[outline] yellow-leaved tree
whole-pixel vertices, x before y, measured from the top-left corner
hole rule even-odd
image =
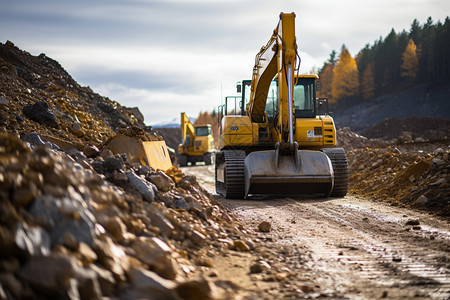
[[[338,63],[334,69],[334,77],[332,83],[332,96],[334,101],[338,104],[340,100],[346,98],[348,99],[357,96],[359,92],[359,86],[358,71],[356,62],[351,56],[347,48],[343,46]]]
[[[362,72],[361,83],[361,92],[363,99],[368,99],[374,96],[375,85],[374,76],[374,63],[369,63],[366,67],[363,73]]]
[[[419,59],[417,51],[417,47],[412,38],[410,38],[407,46],[405,50],[402,55],[401,76],[404,77],[408,78],[409,81],[414,81],[414,80],[417,76],[419,64]]]
[[[333,75],[334,65],[331,63],[327,63],[323,68],[321,73],[320,74],[320,79],[322,83],[322,88],[319,92],[318,90],[317,96],[321,98],[328,98],[328,102],[331,104],[333,103],[332,94],[332,84],[334,73]]]

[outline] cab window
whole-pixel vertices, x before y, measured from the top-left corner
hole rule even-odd
[[[208,127],[204,126],[206,127],[197,127],[195,128],[196,132],[196,135],[199,136],[208,136],[209,132]]]
[[[314,79],[305,79],[303,78],[298,81],[297,85],[295,85],[294,90],[294,98],[295,118],[311,118],[315,117],[315,108],[314,104],[315,94],[314,83]]]

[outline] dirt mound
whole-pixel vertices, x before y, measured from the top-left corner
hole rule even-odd
[[[244,235],[235,219],[198,184],[194,176],[185,176],[179,169],[171,168],[165,172],[153,170],[149,167],[132,167],[124,157],[119,155],[113,156],[105,152],[89,159],[81,152],[73,149],[65,153],[42,146],[31,149],[15,136],[0,133],[0,206],[0,295],[6,295],[6,299],[64,298],[73,293],[84,299],[100,299],[104,296],[114,296],[123,299],[137,299],[149,294],[159,299],[193,299],[190,295],[205,295],[202,299],[210,299],[220,288],[198,276],[206,265],[212,270],[211,258],[229,249],[248,251],[254,245],[241,239]],[[222,290],[224,300],[232,296]]]
[[[394,139],[403,136],[406,132],[410,135],[412,139],[420,141],[444,139],[450,138],[450,119],[443,119],[426,117],[428,118],[409,117],[404,119],[394,118],[387,119],[369,128],[362,131],[361,134],[369,138]]]
[[[431,153],[424,152],[420,153],[402,152],[396,148],[389,147],[385,149],[355,149],[347,152],[350,175],[350,193],[366,196],[371,198],[389,201],[396,205],[411,206],[432,211],[443,216],[450,216],[450,148],[443,149],[439,148]]]
[[[88,87],[82,87],[62,68],[60,64],[43,54],[35,57],[13,45],[10,41],[5,44],[0,43],[0,127],[5,132],[14,132],[21,136],[34,132],[44,136],[50,136],[70,143],[81,150],[86,143],[98,145],[114,135],[116,131],[133,125],[151,131],[143,122],[142,115],[137,108],[127,108],[114,101],[96,94]]]

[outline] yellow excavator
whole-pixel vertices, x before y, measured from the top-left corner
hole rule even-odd
[[[181,114],[181,130],[182,140],[178,148],[178,162],[180,166],[187,166],[189,162],[194,165],[198,162],[203,162],[207,165],[212,165],[214,161],[214,139],[212,133],[212,128],[210,124],[194,126],[183,111]]]
[[[321,85],[317,75],[297,75],[300,64],[295,35],[295,13],[281,13],[279,22],[267,44],[261,48],[256,57],[251,80],[244,80],[238,86],[238,92],[242,93],[239,103],[241,114],[227,115],[227,101],[219,111],[220,125],[219,150],[216,154],[215,167],[216,192],[227,198],[245,198],[253,194],[280,194],[296,196],[330,196],[341,197],[346,195],[348,184],[348,166],[345,151],[341,148],[336,148],[336,131],[333,119],[328,115],[326,99],[316,99],[316,91]]]

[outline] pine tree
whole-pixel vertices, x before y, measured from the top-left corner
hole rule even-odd
[[[419,66],[419,58],[417,52],[417,48],[412,38],[411,38],[402,56],[402,62],[403,62],[401,67],[402,71],[401,75],[404,77],[408,78],[409,81],[415,81],[413,80],[417,77]]]
[[[332,83],[332,96],[334,100],[339,105],[340,100],[343,99],[348,103],[353,98],[358,95],[359,89],[358,69],[357,68],[356,62],[351,56],[347,48],[343,45],[339,60],[334,70],[334,77]]]

